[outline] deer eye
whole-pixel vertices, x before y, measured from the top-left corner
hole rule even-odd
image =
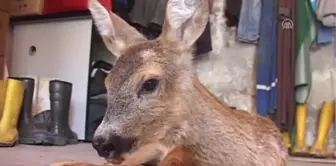
[[[144,82],[140,91],[140,93],[150,93],[155,91],[158,86],[159,82],[159,80],[157,79],[150,79],[148,80],[147,80]]]

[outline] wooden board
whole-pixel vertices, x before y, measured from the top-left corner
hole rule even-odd
[[[330,164],[336,164],[336,160],[334,159],[321,159],[315,158],[299,157],[290,157],[290,160],[295,161],[305,162],[310,163],[315,163]]]
[[[91,163],[84,161],[66,161],[62,162],[57,162],[50,165],[51,166],[110,166],[108,165],[113,166],[112,164],[106,164],[108,163],[100,165],[99,165]]]

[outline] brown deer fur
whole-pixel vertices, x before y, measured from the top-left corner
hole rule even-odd
[[[204,87],[193,73],[192,68],[193,44],[202,33],[208,20],[209,13],[208,0],[169,0],[167,5],[166,16],[162,34],[156,40],[147,40],[137,31],[116,15],[106,9],[96,0],[89,0],[89,7],[96,25],[107,47],[118,59],[105,81],[108,94],[108,108],[104,119],[94,134],[107,137],[112,134],[124,137],[131,137],[136,139],[131,151],[122,155],[124,162],[120,165],[139,165],[154,159],[163,159],[172,148],[182,146],[190,153],[195,166],[282,166],[286,165],[287,150],[282,141],[280,132],[271,120],[266,118],[248,113],[244,111],[233,110],[226,106],[216,97]],[[154,78],[160,82],[157,88],[153,93],[138,94],[145,81]]]

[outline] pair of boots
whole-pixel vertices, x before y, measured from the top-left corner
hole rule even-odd
[[[71,99],[72,89],[72,85],[71,83],[58,80],[51,80],[49,83],[49,88],[50,110],[44,111],[32,117],[32,107],[35,85],[35,80],[31,78],[18,77],[13,79],[21,80],[24,84],[25,94],[24,92],[23,103],[21,110],[21,113],[19,121],[19,142],[23,144],[40,145],[54,145],[63,146],[67,144],[74,144],[78,142],[77,134],[72,131],[69,126],[68,119],[69,121],[69,111]]]
[[[4,80],[0,80],[0,147],[10,147],[14,146],[17,142],[18,138],[18,133],[17,126],[23,99],[24,91],[24,83],[21,81],[13,79],[8,79]]]
[[[327,157],[328,136],[330,128],[335,118],[335,102],[329,101],[327,101],[323,103],[320,114],[317,131],[317,136],[313,145],[309,150],[307,146],[306,145],[306,129],[307,109],[307,105],[303,104],[300,104],[297,106],[296,119],[295,146],[293,148],[292,152],[293,154],[302,155],[308,155],[306,154],[312,155],[316,157]]]

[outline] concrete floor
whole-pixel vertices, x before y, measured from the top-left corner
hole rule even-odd
[[[47,166],[54,162],[61,161],[71,160],[86,161],[99,164],[104,162],[104,160],[98,157],[96,153],[91,146],[91,144],[85,143],[80,143],[82,144],[63,146],[64,147],[46,146],[38,146],[18,145],[14,147],[10,148],[0,148],[0,165],[3,166]],[[335,166],[336,162],[330,162],[329,164],[325,164],[319,163],[315,161],[311,161],[304,159],[307,161],[296,161],[301,159],[296,158],[294,159],[290,159],[289,166]]]

